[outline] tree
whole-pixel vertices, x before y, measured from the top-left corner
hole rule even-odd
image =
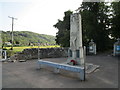
[[[107,46],[109,43],[109,36],[108,38],[109,33],[108,28],[107,26],[109,25],[109,21],[108,16],[107,14],[109,10],[108,11],[108,6],[104,5],[106,4],[102,2],[83,2],[81,6],[81,10],[80,13],[82,14],[83,30],[83,40],[84,42],[88,42],[91,39],[93,39],[97,45],[97,50],[99,51],[103,51],[109,47]]]
[[[114,39],[120,38],[120,1],[118,2],[113,2],[111,5],[111,6],[113,10],[112,11],[113,13],[112,14],[111,27],[111,33],[110,33],[113,38],[114,36]]]
[[[70,16],[72,13],[73,12],[69,10],[65,12],[64,13],[65,17],[64,15],[63,22],[62,20],[58,20],[58,22],[53,26],[58,29],[58,33],[57,33],[55,41],[56,41],[56,43],[64,47],[69,47],[70,45]]]
[[[93,39],[94,41],[97,45],[97,50],[100,51],[104,51],[110,48],[109,44],[110,42],[109,33],[110,35],[109,31],[110,23],[109,15],[108,13],[110,12],[109,7],[107,4],[108,3],[100,2],[83,2],[80,8],[80,9],[79,13],[80,11],[82,18],[82,30],[83,36],[82,34],[83,38],[83,45],[87,46],[90,40]],[[56,43],[60,45],[65,47],[66,45],[68,48],[70,41],[69,43],[70,37],[70,16],[72,13],[71,11],[67,11],[66,13],[65,11],[65,17],[64,15],[63,21],[59,20],[58,21],[54,26],[55,27],[58,29],[58,32],[56,36]]]

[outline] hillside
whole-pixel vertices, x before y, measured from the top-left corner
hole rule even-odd
[[[51,44],[55,44],[55,36],[48,35],[42,34],[40,34],[28,31],[14,31],[14,44],[17,44],[18,43],[22,45],[27,45],[32,42],[33,43],[37,43],[39,39],[40,43],[44,44],[45,43]],[[4,32],[6,31],[2,31],[1,35],[3,43],[4,42],[9,42],[11,39],[11,32],[9,31]]]

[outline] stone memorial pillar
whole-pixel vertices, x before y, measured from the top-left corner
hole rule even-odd
[[[84,65],[84,56],[83,52],[82,39],[82,32],[81,19],[81,15],[79,13],[75,13],[71,15],[70,20],[70,47],[68,53],[68,61],[67,59],[68,64],[76,65],[80,65],[80,66]]]
[[[117,42],[115,42],[114,47],[113,54],[114,56],[119,55],[120,55],[120,37],[119,39],[118,37]]]
[[[93,41],[93,39],[91,39],[91,42],[89,44],[89,54],[95,54],[96,56],[96,45]]]
[[[6,50],[2,50],[2,59],[5,60],[7,59],[7,54]]]

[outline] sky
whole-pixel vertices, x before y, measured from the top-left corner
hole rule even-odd
[[[83,0],[18,0],[16,3],[16,0],[3,0],[1,1],[0,2],[0,13],[3,13],[1,14],[0,15],[2,23],[1,21],[0,24],[0,30],[9,31],[13,30],[12,29],[12,19],[7,16],[10,16],[18,19],[16,20],[14,20],[14,31],[30,31],[35,32],[40,34],[44,34],[51,35],[55,36],[58,31],[57,29],[52,26],[57,23],[58,19],[62,20],[64,16],[64,12],[68,10],[75,11],[80,5],[82,1]]]

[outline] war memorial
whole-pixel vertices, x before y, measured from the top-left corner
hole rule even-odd
[[[32,56],[38,57],[37,58],[37,59],[33,61],[21,62],[23,63],[18,62],[10,63],[4,61],[7,61],[7,56],[6,51],[1,50],[2,57],[1,61],[3,61],[3,81],[2,79],[3,84],[3,88],[53,88],[101,88],[99,87],[106,88],[114,88],[118,87],[118,58],[116,58],[120,53],[120,39],[113,45],[114,47],[113,52],[113,56],[104,56],[106,55],[101,56],[97,56],[97,52],[96,48],[97,46],[93,39],[89,44],[89,52],[90,56],[86,56],[86,48],[82,43],[82,32],[81,19],[81,15],[78,13],[73,13],[70,18],[70,46],[69,48],[65,50],[61,49],[48,49],[45,51],[45,49],[28,49],[21,53],[22,57],[27,56],[33,58]],[[67,56],[64,58],[60,58],[59,55],[57,59],[54,55],[59,52],[51,53],[47,51],[52,51],[53,52],[57,50],[62,53],[61,56]],[[50,55],[42,57],[43,50],[46,53]],[[36,52],[31,54],[30,52],[34,52],[32,51]],[[49,58],[50,57],[55,57],[53,58]],[[65,53],[67,50],[67,54]],[[27,52],[27,54],[24,53]]]

